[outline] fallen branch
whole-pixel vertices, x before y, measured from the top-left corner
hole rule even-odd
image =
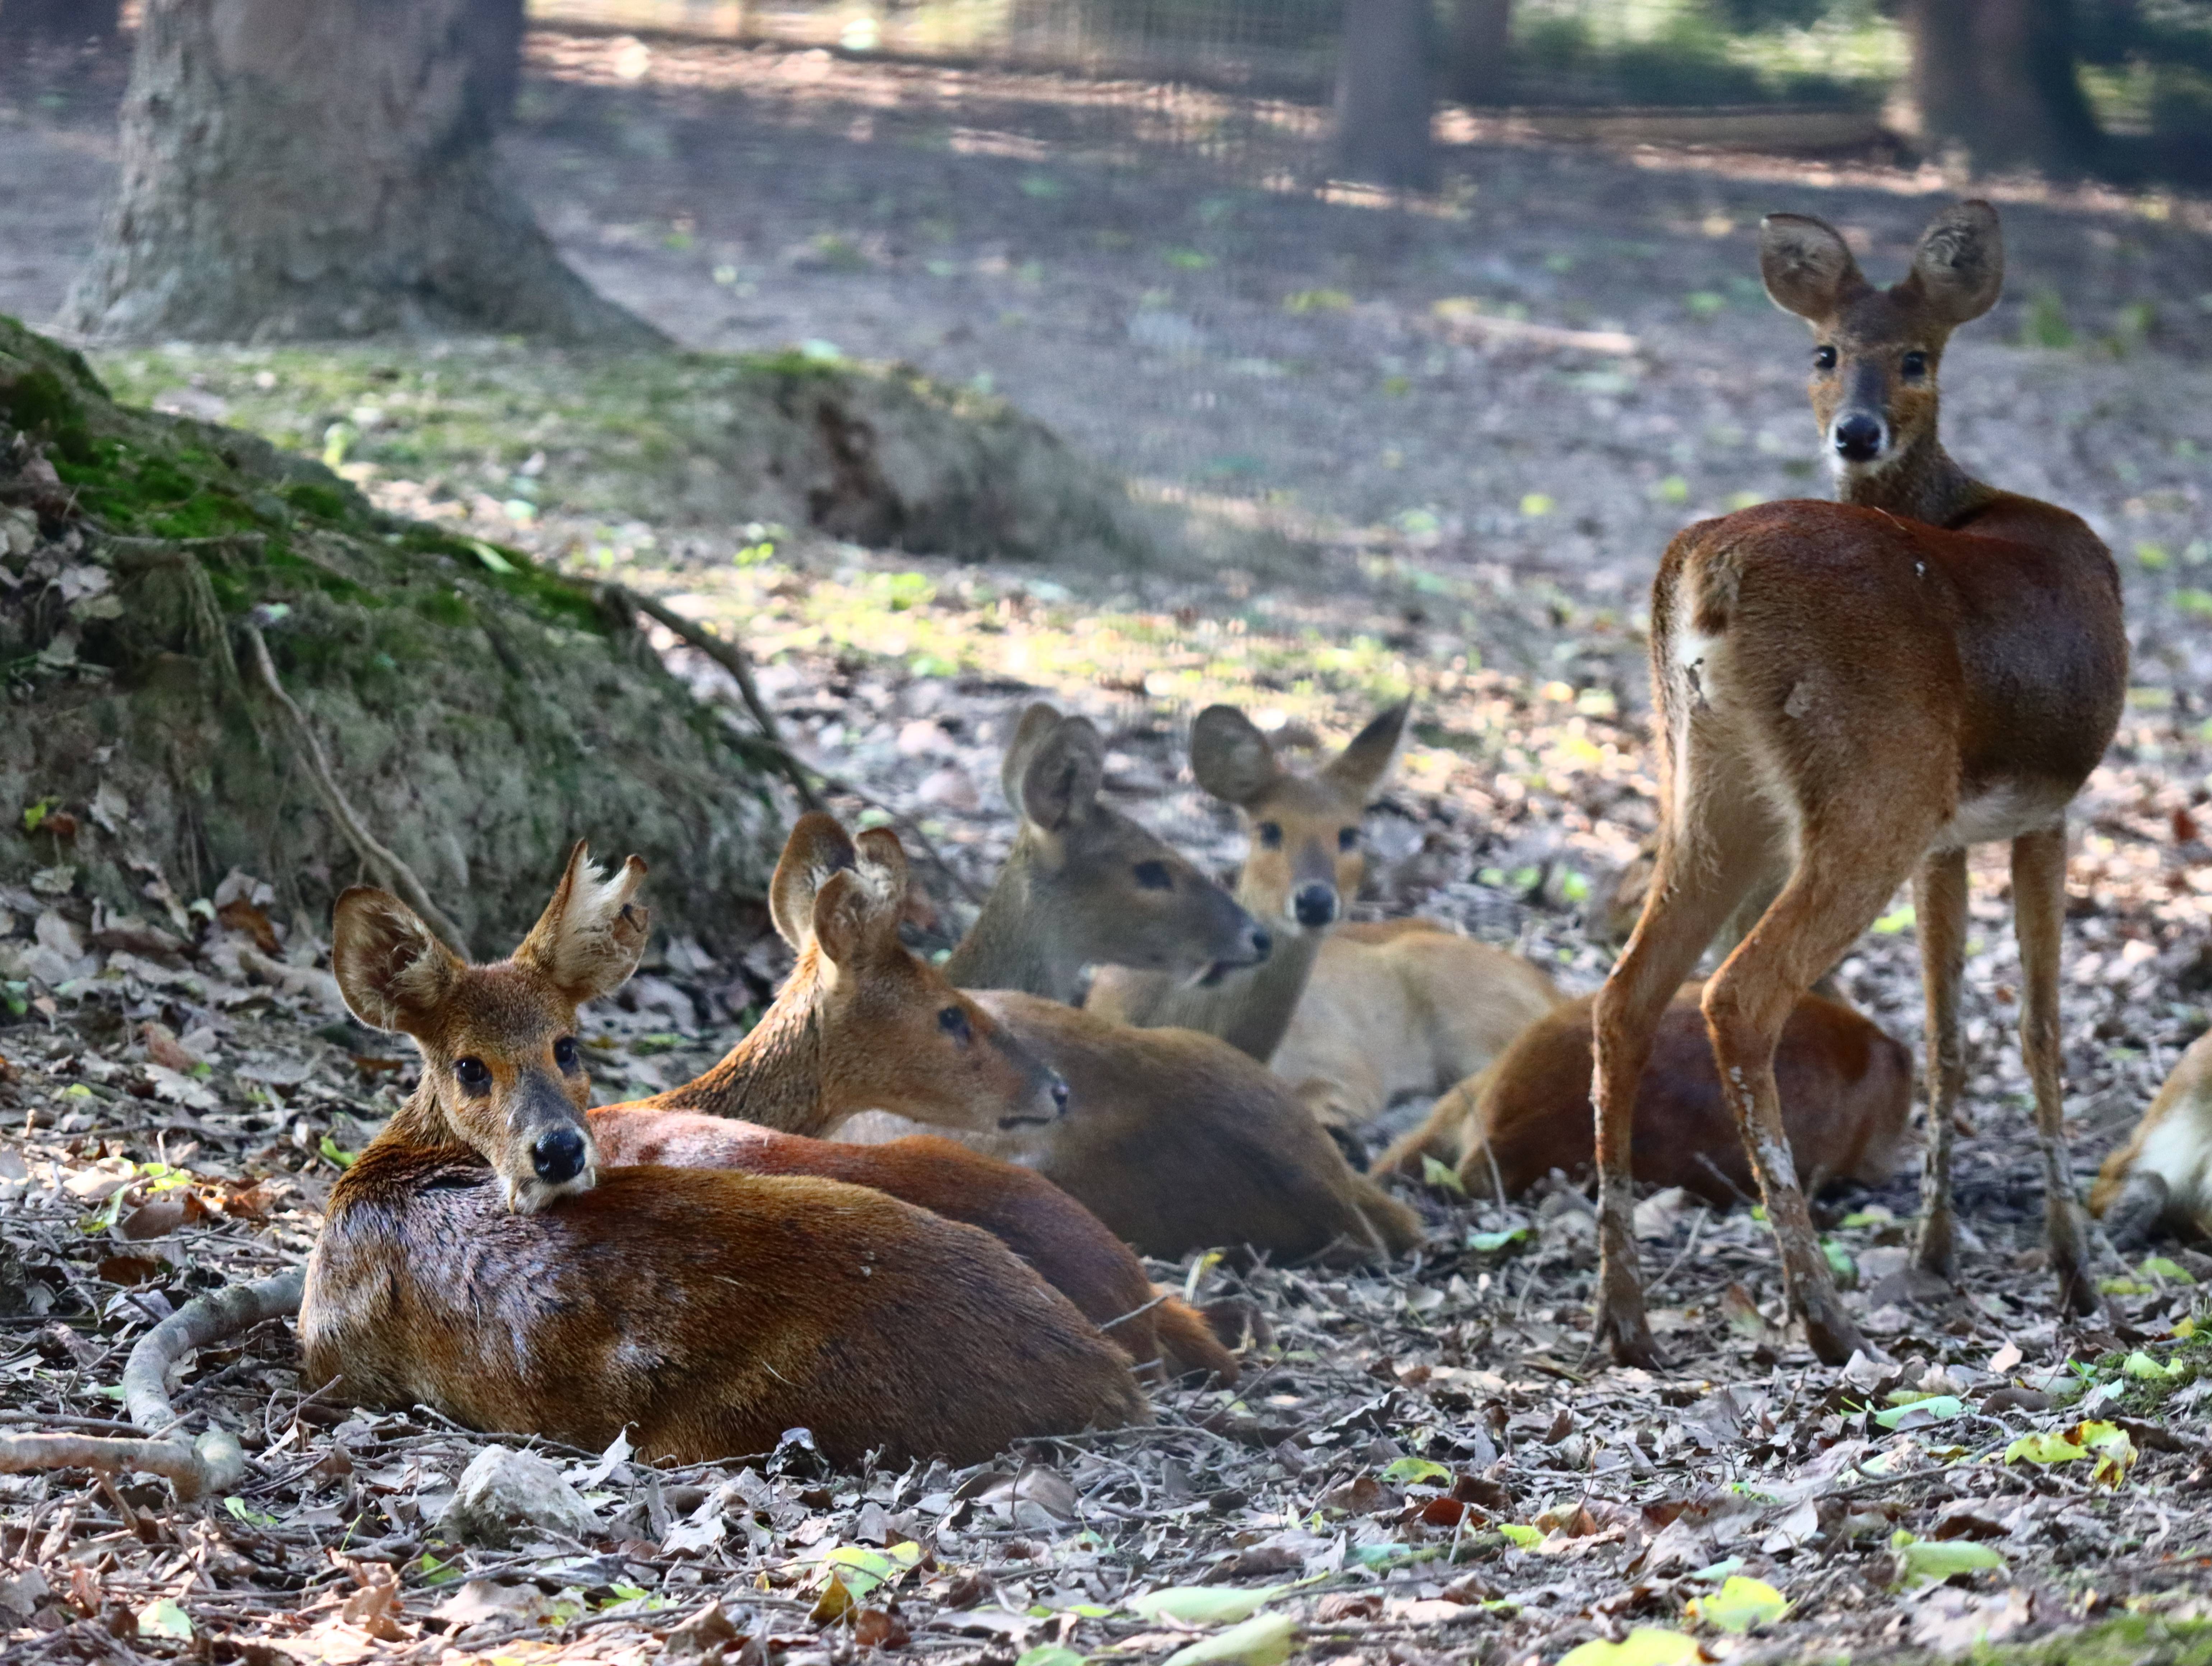
[[[973,906],[981,906],[983,896],[952,866],[915,819],[850,783],[800,758],[782,737],[777,721],[759,692],[747,658],[739,644],[715,635],[654,599],[617,585],[605,585],[602,592],[620,606],[645,614],[729,672],[737,684],[744,703],[761,732],[762,739],[807,810],[823,811],[823,793],[852,797],[889,815],[919,845],[925,857],[937,867]]]
[[[180,1502],[233,1491],[244,1478],[246,1459],[234,1434],[213,1427],[192,1441],[167,1437],[179,1420],[167,1387],[167,1372],[185,1353],[238,1335],[264,1321],[296,1312],[304,1288],[304,1270],[295,1269],[250,1285],[234,1286],[193,1299],[149,1332],[133,1349],[121,1384],[131,1423],[150,1438],[125,1438],[70,1433],[0,1434],[0,1471],[87,1468],[106,1474],[130,1470],[159,1474],[170,1481]]]
[[[618,605],[646,615],[726,670],[738,685],[741,699],[767,741],[777,752],[785,774],[807,811],[822,811],[824,807],[814,787],[805,779],[805,768],[783,739],[778,722],[760,693],[747,657],[739,643],[714,634],[653,599],[619,586],[608,584],[604,590]]]
[[[439,909],[410,866],[369,833],[336,783],[321,748],[302,711],[283,688],[260,629],[249,622],[242,627],[252,651],[258,678],[286,717],[297,751],[320,800],[363,863],[377,873],[457,955],[469,958],[467,941],[456,925]]]

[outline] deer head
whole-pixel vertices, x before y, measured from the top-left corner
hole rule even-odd
[[[1810,398],[1839,480],[1846,483],[1885,471],[1904,458],[1936,444],[1939,362],[1951,331],[1993,307],[2002,289],[2005,254],[1997,216],[1989,203],[1972,199],[1946,210],[1924,231],[1905,277],[1885,289],[1866,281],[1842,236],[1818,218],[1773,214],[1762,222],[1760,261],[1765,286],[1777,305],[1807,319],[1815,336]]]
[[[1376,716],[1338,755],[1311,776],[1284,769],[1267,736],[1239,710],[1224,704],[1207,708],[1194,723],[1191,741],[1192,772],[1205,791],[1236,806],[1253,840],[1237,894],[1261,920],[1309,932],[1326,929],[1340,917],[1346,899],[1357,896],[1365,870],[1360,830],[1367,804],[1391,769],[1410,708],[1410,700],[1398,702]]]
[[[852,839],[830,815],[811,812],[796,824],[771,885],[771,914],[778,931],[799,954],[799,965],[762,1026],[804,1034],[822,1102],[847,1112],[875,1108],[938,1126],[973,1129],[1001,1129],[1053,1121],[1066,1108],[1066,1087],[1050,1067],[1004,1031],[985,1011],[900,941],[899,929],[909,885],[908,863],[896,837],[887,829],[868,830]],[[774,1060],[777,1037],[763,1034],[763,1064]]]
[[[472,1146],[491,1163],[512,1211],[527,1213],[595,1183],[596,1153],[584,1119],[590,1088],[574,1034],[575,1008],[617,988],[633,971],[647,939],[649,911],[633,899],[647,870],[635,855],[611,877],[601,874],[579,842],[545,912],[508,960],[472,966],[450,953],[408,906],[382,890],[356,886],[337,899],[331,955],[337,980],[349,1007],[366,1025],[410,1035],[422,1057],[422,1079],[405,1114],[425,1122],[422,1134]]]

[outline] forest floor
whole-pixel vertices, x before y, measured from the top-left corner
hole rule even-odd
[[[1752,230],[1767,206],[1819,212],[1850,228],[1878,275],[1895,271],[1941,181],[1865,165],[1477,144],[1455,157],[1460,186],[1416,213],[1278,187],[1297,147],[1194,94],[843,60],[540,34],[513,161],[572,259],[688,345],[896,358],[1008,395],[1194,521],[1193,560],[1143,574],[962,565],[830,543],[800,528],[686,526],[609,473],[563,360],[511,347],[164,350],[100,356],[118,391],[325,453],[380,500],[638,586],[744,640],[799,750],[853,787],[838,807],[900,826],[951,937],[1007,848],[997,758],[1019,701],[1050,696],[1102,722],[1115,800],[1226,873],[1238,835],[1181,767],[1189,715],[1216,698],[1333,742],[1387,698],[1416,696],[1415,736],[1370,824],[1370,914],[1431,913],[1538,958],[1571,992],[1595,987],[1610,958],[1583,915],[1651,824],[1643,593],[1665,538],[1698,514],[1819,489],[1798,380],[1803,334],[1756,294]],[[1430,1245],[1389,1269],[1237,1268],[1211,1256],[1157,1270],[1200,1297],[1249,1302],[1268,1334],[1237,1389],[1163,1392],[1152,1428],[1027,1446],[977,1470],[819,1476],[799,1451],[672,1474],[606,1454],[553,1452],[605,1529],[590,1541],[453,1545],[437,1518],[483,1440],[422,1414],[359,1415],[302,1395],[286,1329],[197,1356],[178,1404],[246,1431],[250,1481],[207,1515],[165,1508],[156,1490],[47,1477],[0,1481],[10,1658],[501,1659],[691,1654],[807,1665],[883,1651],[997,1666],[1153,1658],[1430,1660],[1602,1663],[1956,1654],[1990,1640],[2051,1659],[2199,1660],[2212,1499],[2195,1316],[2212,1260],[2178,1244],[2129,1265],[2098,1244],[2106,1319],[2061,1324],[2039,1266],[2040,1197],[2012,1026],[2018,976],[2002,871],[1976,865],[1959,1193],[1971,1233],[1956,1292],[1917,1297],[1903,1271],[1915,1177],[1836,1198],[1824,1228],[1883,1359],[1822,1368],[1784,1329],[1771,1242],[1759,1221],[1662,1194],[1638,1213],[1668,1371],[1620,1371],[1587,1355],[1593,1222],[1570,1190],[1504,1208],[1423,1189]],[[312,976],[277,989],[239,970],[241,939],[313,970],[325,922],[269,918],[263,876],[240,875],[167,921],[185,952],[82,930],[34,892],[11,893],[1,971],[36,988],[3,1041],[21,1137],[0,1146],[0,1417],[15,1427],[112,1417],[123,1355],[173,1299],[303,1256],[330,1180],[407,1087],[405,1049],[344,1024]],[[2084,513],[2120,554],[2136,662],[2123,733],[2083,798],[2069,891],[2064,1042],[2078,1177],[2122,1138],[2212,1003],[2212,739],[2203,692],[2212,684],[2212,261],[2203,204],[2005,191],[2014,295],[1947,360],[1946,430],[1964,460]],[[112,73],[13,98],[0,125],[0,305],[36,321],[56,305],[112,174]],[[781,969],[774,944],[700,944],[677,923],[643,973],[588,1024],[602,1097],[681,1081],[726,1048]],[[1917,948],[1904,899],[1841,968],[1844,993],[1900,1038],[1917,1039]],[[669,641],[672,663],[722,702],[723,673]]]

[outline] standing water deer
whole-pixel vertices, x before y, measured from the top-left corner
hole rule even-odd
[[[429,1405],[471,1427],[542,1434],[595,1448],[627,1428],[644,1455],[694,1462],[770,1450],[786,1429],[807,1426],[832,1461],[850,1466],[869,1453],[975,1462],[1021,1437],[1126,1424],[1144,1415],[1145,1401],[1121,1353],[994,1237],[859,1187],[827,1180],[652,1166],[600,1169],[584,1110],[589,1090],[574,1033],[575,1006],[620,985],[643,950],[647,914],[633,898],[645,871],[635,857],[611,879],[598,875],[580,844],[545,914],[508,961],[471,966],[451,954],[407,907],[382,891],[349,889],[337,904],[331,958],[341,992],[364,1024],[410,1034],[423,1060],[416,1091],[334,1186],[307,1275],[300,1323],[307,1378],[371,1406]],[[1013,1115],[1033,1108],[1048,1073],[1011,1049],[974,1077],[972,1089]],[[839,913],[850,876],[833,876],[814,899],[817,926]]]
[[[1129,964],[1200,982],[1254,959],[1253,939],[1267,936],[1222,890],[1147,831],[1099,800],[1104,746],[1094,726],[1038,702],[1024,713],[1004,766],[1008,796],[1022,823],[1014,848],[972,931],[945,964],[947,973],[1014,1036],[1050,1063],[1069,1085],[1068,1115],[1048,1126],[963,1136],[975,1147],[1037,1170],[1145,1253],[1178,1257],[1192,1250],[1237,1243],[1287,1257],[1403,1252],[1421,1237],[1414,1213],[1356,1172],[1280,1080],[1252,1059],[1214,1037],[1181,1029],[1134,1030],[1071,1006],[1090,963]],[[848,1137],[879,1138],[878,1124],[848,1129]]]
[[[2107,550],[2077,516],[1973,480],[1937,441],[1937,371],[1948,336],[1997,300],[2004,266],[1997,216],[1985,202],[1966,202],[1940,215],[1920,240],[1907,277],[1885,290],[1869,285],[1841,236],[1819,220],[1776,214],[1762,225],[1761,268],[1771,297],[1814,328],[1812,403],[1837,471],[1839,503],[1773,502],[1688,528],[1668,547],[1653,589],[1651,642],[1661,763],[1662,841],[1641,921],[1597,1001],[1594,1021],[1601,1262],[1595,1330],[1621,1361],[1650,1364],[1657,1355],[1644,1315],[1631,1221],[1631,1129],[1637,1091],[1662,1015],[1697,958],[1745,897],[1780,878],[1779,893],[1704,989],[1703,1012],[1778,1243],[1789,1303],[1820,1359],[1839,1363],[1862,1343],[1838,1296],[1789,1152],[1772,1064],[1778,1039],[1800,994],[1876,918],[1903,880],[1912,879],[1928,999],[1929,1143],[1917,1266],[1948,1278],[1956,1258],[1949,1186],[1954,1110],[1964,1078],[1956,1018],[1964,951],[1968,845],[2008,839],[2023,973],[2021,1048],[2033,1083],[2051,1262],[2066,1307],[2094,1311],[2063,1126],[2057,995],[2067,808],[2104,752],[2123,707],[2127,655],[2116,568]]]
[[[816,812],[796,823],[769,889],[772,921],[799,959],[763,1018],[726,1057],[693,1081],[647,1099],[592,1110],[588,1128],[602,1164],[726,1168],[755,1174],[809,1175],[862,1185],[997,1236],[1148,1371],[1200,1372],[1234,1382],[1237,1365],[1198,1313],[1178,1298],[1155,1290],[1133,1254],[1087,1210],[1039,1175],[941,1138],[917,1136],[873,1146],[823,1139],[854,1113],[875,1107],[934,1128],[994,1132],[1054,1121],[1067,1097],[1060,1079],[898,939],[910,876],[896,836],[879,828],[850,839],[831,817]],[[1001,1079],[1009,1067],[1031,1085]]]
[[[1234,707],[1208,707],[1192,726],[1193,775],[1207,793],[1235,806],[1254,840],[1237,883],[1236,900],[1281,933],[1267,963],[1203,988],[1179,986],[1154,974],[1102,971],[1085,1006],[1103,1017],[1146,1026],[1179,1025],[1218,1036],[1272,1067],[1340,1140],[1407,1093],[1440,1093],[1484,1067],[1515,1037],[1560,999],[1547,977],[1522,958],[1423,920],[1338,924],[1365,875],[1360,823],[1394,760],[1411,704],[1403,701],[1376,715],[1338,755],[1310,775],[1285,769],[1266,734]]]

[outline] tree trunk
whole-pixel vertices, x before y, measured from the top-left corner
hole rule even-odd
[[[1506,102],[1510,90],[1508,67],[1512,0],[1458,0],[1453,10],[1450,64],[1452,95],[1470,105],[1498,105]]]
[[[495,131],[511,124],[520,78],[522,46],[526,30],[526,0],[471,0],[466,23],[471,61],[472,87],[469,96]]]
[[[474,0],[147,0],[123,117],[123,181],[100,249],[64,309],[68,325],[100,338],[264,340],[459,331],[524,334],[565,343],[647,346],[661,341],[656,331],[598,295],[562,263],[526,208],[496,176],[491,144],[495,95],[475,49]]]
[[[1437,164],[1431,128],[1434,22],[1430,0],[1346,0],[1336,94],[1336,131],[1330,172],[1336,177],[1413,190],[1432,190],[1437,181]]]
[[[2068,0],[1911,0],[1905,20],[1912,45],[1911,88],[1923,145],[1933,151],[1958,146],[1978,170],[2025,165],[2058,173],[2077,173],[2094,160],[2100,136],[2077,76]]]
[[[36,42],[70,45],[113,34],[119,25],[120,0],[0,0],[0,40],[12,46]]]

